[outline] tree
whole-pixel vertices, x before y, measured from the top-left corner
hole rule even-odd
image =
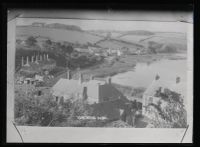
[[[66,62],[66,66],[70,68],[71,66],[71,62],[70,64],[71,60],[71,55],[74,50],[74,49],[71,45],[65,46],[67,45],[61,45],[61,49],[63,53],[64,58],[65,57],[67,64]]]
[[[30,37],[29,36],[25,42],[27,46],[35,46],[37,42],[38,41],[34,38],[36,37],[31,36]]]
[[[62,51],[66,54],[71,55],[71,54],[74,50],[74,48],[70,45],[66,46],[64,44],[62,48],[63,50]]]
[[[47,50],[51,50],[51,49],[53,45],[52,41],[49,39],[45,41],[44,41],[43,45],[42,43],[44,49]]]
[[[186,115],[186,111],[183,103],[183,99],[181,95],[179,93],[172,91],[168,89],[165,89],[164,92],[161,92],[157,93],[157,97],[159,97],[161,98],[158,104],[150,104],[147,108],[152,117],[151,118],[151,124],[155,127],[161,127],[180,128],[185,128],[187,124]]]

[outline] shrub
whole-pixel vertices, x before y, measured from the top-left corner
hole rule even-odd
[[[160,103],[156,104],[151,104],[146,108],[149,109],[151,115],[155,117],[151,117],[151,124],[155,127],[162,127],[181,128],[185,128],[187,124],[186,116],[186,112],[181,95],[176,92],[167,89],[162,93],[161,91],[159,96],[157,93],[157,97],[160,97],[161,99]],[[164,103],[167,105],[162,106],[162,103]]]
[[[25,42],[27,46],[35,46],[37,42],[38,41],[34,38],[36,37],[31,36],[30,37],[29,36]]]

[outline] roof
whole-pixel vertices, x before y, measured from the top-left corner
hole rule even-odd
[[[67,79],[64,79],[62,78],[52,87],[52,91],[54,95],[58,96],[62,96],[76,94],[76,93],[81,91],[82,89],[82,85],[81,83],[80,85],[78,80],[69,79],[71,80]]]
[[[51,90],[54,96],[62,96],[66,98],[75,96],[78,94],[82,94],[85,86],[86,88],[87,86],[87,91],[88,101],[91,103],[98,103],[101,98],[102,101],[102,98],[108,98],[111,100],[117,99],[121,97],[122,99],[123,95],[123,94],[116,89],[112,84],[108,84],[104,81],[95,80],[91,80],[87,82],[82,82],[80,85],[79,80],[70,79],[65,79],[61,78],[52,88],[52,90]]]
[[[181,83],[175,83],[175,81],[167,81],[159,79],[158,80],[154,80],[151,84],[146,90],[144,93],[144,95],[154,96],[156,92],[160,87],[165,88],[167,88],[173,91],[175,91],[183,95],[184,96],[186,96],[186,92],[185,94],[186,88],[186,83],[181,81],[179,82]]]
[[[83,89],[83,87],[87,87],[88,89],[88,93],[87,91],[88,96],[94,98],[98,98],[97,91],[96,92],[98,84],[102,85],[106,83],[105,81],[91,80],[88,82],[84,82],[81,84],[80,85],[79,80],[70,79],[69,81],[69,79],[65,79],[61,78],[52,88],[52,91],[54,95],[59,96],[69,96],[73,95],[77,93],[81,93]]]

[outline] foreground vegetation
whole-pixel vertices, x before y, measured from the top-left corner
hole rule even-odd
[[[187,113],[185,107],[183,103],[183,99],[181,95],[176,92],[172,91],[168,89],[165,89],[164,92],[157,91],[156,96],[161,98],[161,102],[160,100],[158,104],[149,104],[149,106],[147,108],[148,111],[150,111],[152,117],[151,118],[149,121],[149,123],[148,127],[159,128],[186,128],[187,124]],[[165,103],[163,107],[163,102]]]

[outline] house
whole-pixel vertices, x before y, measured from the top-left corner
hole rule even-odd
[[[45,25],[45,23],[39,22],[36,22],[32,23],[32,26],[39,27],[44,27]]]
[[[57,103],[61,103],[69,99],[73,98],[78,99],[82,99],[87,101],[89,105],[93,108],[93,115],[96,116],[101,117],[105,117],[111,119],[119,119],[120,117],[120,109],[124,109],[125,107],[126,98],[123,95],[123,94],[114,87],[111,82],[111,78],[109,77],[106,81],[98,80],[91,78],[88,82],[84,82],[82,78],[82,74],[80,74],[79,79],[75,80],[76,79],[71,79],[71,76],[68,76],[66,79],[62,78],[52,87],[51,91],[54,98]],[[69,74],[67,75],[70,75],[70,71]]]
[[[74,50],[78,51],[76,52],[86,53],[90,53],[90,50],[87,48],[74,48]]]
[[[89,51],[92,53],[99,52],[97,51],[103,50],[101,48],[92,46],[88,46]]]
[[[183,98],[183,100],[185,96],[186,98],[186,84],[185,82],[180,80],[180,77],[176,77],[176,80],[172,81],[167,81],[160,79],[161,78],[157,75],[156,77],[150,85],[146,90],[143,95],[142,108],[142,113],[145,115],[149,115],[146,108],[150,104],[156,104],[156,105],[161,102],[163,102],[162,103],[161,107],[165,105],[167,103],[159,97],[156,95],[157,91],[164,92],[165,89],[170,89],[168,90],[174,91],[180,94]]]
[[[85,97],[90,104],[96,103],[100,103],[106,101],[117,99],[120,97],[123,97],[123,94],[119,92],[116,88],[112,86],[111,82],[111,78],[108,78],[107,81],[98,80],[91,78],[89,81],[85,82],[83,80],[82,74],[80,74],[79,77],[79,79],[72,79],[71,76],[68,76],[66,79],[62,78],[52,87],[52,94],[58,99],[62,97],[63,97],[64,100],[69,99],[73,97],[79,98],[83,98],[84,95],[87,95],[87,98]],[[70,72],[67,74],[70,75]]]
[[[121,56],[122,54],[123,53],[119,50],[117,50],[117,56]]]
[[[35,76],[35,80],[38,81],[43,82],[44,81],[44,77],[40,75],[36,74]]]

